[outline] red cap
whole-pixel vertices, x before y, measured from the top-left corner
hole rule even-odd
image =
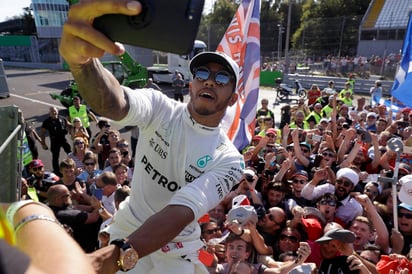
[[[201,217],[198,221],[198,223],[205,223],[210,222],[210,217],[208,213],[207,213]]]
[[[40,167],[44,167],[44,165],[42,161],[43,160],[37,159],[33,160],[29,163],[29,168]]]
[[[320,238],[323,234],[323,229],[320,222],[315,218],[302,218],[302,223],[308,236],[308,240],[313,241],[314,241]]]
[[[270,128],[266,130],[266,135],[271,134],[277,135],[277,133],[276,129],[272,128]]]

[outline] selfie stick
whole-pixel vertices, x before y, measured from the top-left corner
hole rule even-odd
[[[385,182],[391,182],[392,184],[392,188],[393,208],[393,218],[394,230],[395,228],[397,232],[398,230],[398,223],[397,202],[397,190],[398,176],[400,160],[400,156],[403,151],[403,144],[401,139],[397,138],[391,138],[387,143],[388,148],[396,153],[396,159],[394,171],[393,176],[392,178],[384,178],[380,177],[378,181]]]

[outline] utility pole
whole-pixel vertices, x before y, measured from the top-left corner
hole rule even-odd
[[[287,29],[286,35],[285,50],[285,68],[284,75],[287,75],[289,72],[290,61],[289,54],[289,46],[290,34],[291,22],[292,4],[292,0],[289,0],[288,7]]]

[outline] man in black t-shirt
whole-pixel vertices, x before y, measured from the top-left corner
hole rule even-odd
[[[93,252],[98,246],[98,233],[102,220],[97,210],[92,206],[88,206],[84,205],[80,207],[73,206],[70,191],[64,184],[58,184],[49,188],[47,193],[49,205],[59,222],[68,226],[73,230],[73,237],[76,241],[82,247],[85,252]]]
[[[71,152],[71,148],[70,144],[66,141],[67,127],[67,121],[64,119],[59,117],[57,108],[51,107],[49,110],[49,116],[43,123],[41,129],[40,137],[42,141],[42,145],[43,149],[47,150],[48,148],[45,142],[46,132],[48,132],[50,140],[50,148],[52,155],[52,160],[53,172],[59,176],[61,176],[59,169],[59,160],[60,150],[62,147],[67,154]]]

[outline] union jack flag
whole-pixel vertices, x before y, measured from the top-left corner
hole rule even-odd
[[[243,0],[238,9],[216,51],[223,52],[230,56],[238,63],[240,70],[240,76],[237,87],[237,91],[239,95],[237,103],[228,109],[224,118],[222,124],[228,136],[240,151],[249,144],[253,135],[255,126],[255,117],[256,113],[259,89],[260,69],[260,0]]]

